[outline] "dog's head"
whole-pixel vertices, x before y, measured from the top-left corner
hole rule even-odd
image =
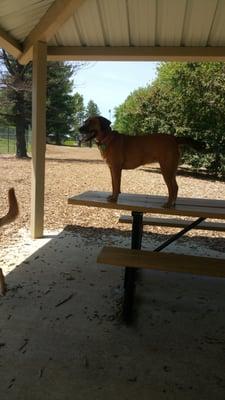
[[[95,117],[89,117],[79,129],[80,134],[83,136],[83,140],[86,141],[90,140],[95,138],[97,141],[101,141],[107,133],[111,131],[110,124],[111,126],[111,121],[101,116],[97,116]]]

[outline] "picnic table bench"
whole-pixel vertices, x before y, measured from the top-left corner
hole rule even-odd
[[[192,221],[188,219],[189,220],[180,219],[176,218],[160,217],[151,217],[145,216],[147,217],[143,217],[143,226],[153,226],[164,227],[179,228],[183,228],[189,225]],[[225,223],[217,222],[207,222],[203,221],[193,228],[194,229],[210,231],[216,231],[225,232]],[[119,223],[132,224],[132,216],[128,215],[121,215],[118,221]]]
[[[225,277],[225,259],[221,259],[171,253],[160,252],[187,232],[194,228],[199,229],[206,219],[225,220],[225,201],[220,200],[193,198],[178,198],[174,208],[168,209],[163,207],[167,197],[161,196],[155,196],[139,194],[128,194],[124,193],[120,195],[116,203],[107,202],[107,196],[111,193],[105,192],[88,191],[72,197],[67,200],[69,204],[131,211],[131,216],[132,228],[131,249],[126,249],[118,247],[103,247],[96,262],[125,267],[124,290],[123,317],[127,321],[131,320],[135,289],[136,272],[137,268],[141,268],[156,269],[164,271],[183,272],[210,276]],[[143,214],[147,213],[162,215],[162,219],[169,215],[196,218],[191,221],[184,220],[181,231],[173,235],[159,246],[152,251],[141,250],[142,237],[143,231]],[[221,222],[212,223],[207,223],[206,227],[215,230],[225,229]]]

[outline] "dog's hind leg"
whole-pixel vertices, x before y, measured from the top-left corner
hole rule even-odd
[[[118,167],[112,167],[110,166],[111,177],[112,181],[112,195],[109,196],[108,195],[107,200],[111,202],[116,202],[118,198],[120,192],[121,180],[122,169]]]
[[[176,179],[176,173],[177,167],[175,166],[175,162],[171,169],[170,167],[168,170],[168,166],[166,169],[160,162],[160,166],[163,177],[168,189],[168,200],[163,206],[163,207],[168,208],[174,207],[176,202],[178,191],[178,185]]]

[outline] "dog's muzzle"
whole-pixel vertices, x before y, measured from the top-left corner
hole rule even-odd
[[[94,139],[96,135],[96,131],[94,130],[90,130],[90,131],[86,128],[84,126],[79,128],[79,131],[82,136],[82,141],[86,142],[87,141]]]

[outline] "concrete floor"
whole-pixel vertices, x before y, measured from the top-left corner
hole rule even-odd
[[[102,246],[114,243],[112,235],[100,232],[97,236],[89,230],[86,235],[65,231],[54,238],[15,269],[7,277],[9,291],[5,297],[0,298],[0,400],[107,400],[192,399],[225,400],[225,280],[181,274],[143,271],[139,274],[136,297],[136,318],[133,326],[125,326],[120,318],[124,271],[120,268],[95,264],[96,256]],[[128,238],[117,237],[118,243],[127,244]]]

